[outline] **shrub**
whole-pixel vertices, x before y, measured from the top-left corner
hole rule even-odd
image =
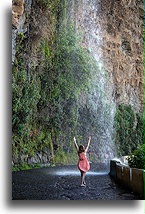
[[[143,115],[136,113],[135,112],[132,107],[131,105],[126,105],[122,104],[120,105],[119,105],[116,112],[114,126],[116,133],[116,137],[115,141],[117,149],[118,154],[119,156],[131,154],[132,150],[136,149],[138,144],[143,144]]]
[[[145,145],[138,145],[137,149],[133,151],[131,155],[128,157],[128,163],[131,168],[135,168],[144,169],[145,167],[145,158],[144,153]]]

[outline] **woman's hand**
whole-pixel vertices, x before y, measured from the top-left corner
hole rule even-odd
[[[89,141],[91,140],[91,136],[88,137]]]
[[[76,138],[74,136],[74,140],[76,143]]]

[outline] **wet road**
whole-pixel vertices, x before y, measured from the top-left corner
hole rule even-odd
[[[109,173],[107,165],[102,164],[91,164],[91,167],[89,171],[86,175],[86,183],[87,183],[86,187],[80,187],[80,174],[76,166],[65,166],[49,167],[37,169],[26,170],[12,173],[12,199],[15,200],[135,200],[139,198],[133,194],[128,192],[120,187],[112,180],[108,174]]]

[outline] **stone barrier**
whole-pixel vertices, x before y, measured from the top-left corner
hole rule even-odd
[[[123,171],[123,172],[121,180],[124,186],[129,189],[131,190],[131,184],[130,180],[131,182],[130,168],[131,167],[125,166],[122,167]]]
[[[111,160],[110,163],[110,176],[114,178],[116,182],[123,186],[127,189],[141,196],[145,195],[144,194],[144,170],[142,169],[130,168],[129,166],[119,163],[119,161]]]
[[[132,169],[132,177],[131,184],[133,192],[139,194],[143,195],[144,189],[144,170],[133,168]]]

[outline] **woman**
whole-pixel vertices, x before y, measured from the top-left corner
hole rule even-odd
[[[88,150],[90,144],[91,138],[91,136],[89,136],[87,148],[86,146],[86,150],[83,145],[80,145],[79,148],[76,142],[76,138],[74,137],[75,146],[78,153],[79,159],[78,163],[78,167],[81,173],[81,185],[82,187],[86,185],[85,180],[85,173],[90,169],[90,165],[86,157],[86,154]]]

